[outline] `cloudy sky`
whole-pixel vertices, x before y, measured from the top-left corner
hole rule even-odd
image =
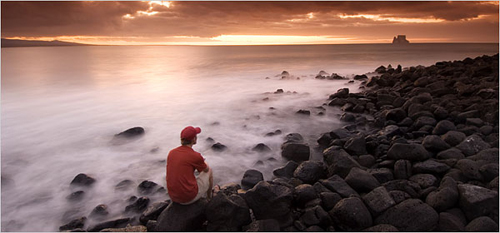
[[[499,10],[498,1],[488,2],[467,1],[429,2],[386,2],[334,1],[308,2],[289,1],[285,2],[227,2],[161,1],[139,2],[132,1],[122,2],[97,1],[51,2],[10,2],[1,1],[1,28],[2,38],[45,40],[56,40],[96,44],[127,44],[131,45],[150,44],[232,45],[237,44],[313,44],[336,43],[391,43],[393,37],[403,33],[412,43],[457,42],[499,42]]]

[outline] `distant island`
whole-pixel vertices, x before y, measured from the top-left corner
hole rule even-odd
[[[87,44],[76,43],[57,41],[58,40],[50,41],[46,41],[30,40],[26,40],[6,39],[2,38],[1,41],[1,46],[2,48],[7,47],[29,47],[50,46],[87,46]]]
[[[410,42],[406,39],[406,35],[398,35],[398,36],[393,38],[393,40],[392,44],[409,44]]]

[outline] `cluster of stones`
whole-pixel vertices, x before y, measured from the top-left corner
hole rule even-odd
[[[182,205],[166,201],[150,204],[142,197],[140,203],[124,208],[137,210],[138,217],[108,221],[86,229],[90,231],[316,231],[498,231],[498,55],[452,62],[439,62],[429,67],[412,67],[405,70],[381,67],[376,70],[380,75],[369,78],[363,75],[356,76],[366,90],[361,93],[349,93],[349,89],[341,89],[331,95],[327,105],[340,107],[344,112],[340,118],[348,125],[321,135],[317,141],[323,155],[323,161],[310,160],[311,149],[299,133],[286,134],[280,155],[289,160],[283,167],[275,169],[273,179],[265,181],[261,172],[254,170],[247,170],[240,184],[227,184],[210,200],[202,199],[191,205]],[[82,230],[83,223],[75,227],[62,226],[61,230]]]

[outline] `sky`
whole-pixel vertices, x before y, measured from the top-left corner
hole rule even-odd
[[[318,2],[282,1],[269,2],[257,1],[250,2],[206,1],[125,1],[119,2],[107,1],[37,2],[11,1],[1,1],[1,38],[37,40],[56,40],[92,44],[115,45],[250,45],[273,44],[346,44],[369,43],[391,43],[394,36],[405,35],[411,43],[499,43],[499,1],[482,2],[476,1],[404,1],[400,2],[390,1],[322,1]]]

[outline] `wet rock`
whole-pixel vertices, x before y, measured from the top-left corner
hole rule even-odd
[[[115,135],[114,137],[117,138],[128,138],[126,139],[138,137],[143,135],[145,131],[144,128],[140,127],[134,127],[129,129],[128,129]]]
[[[293,197],[294,203],[299,206],[303,207],[307,204],[306,203],[319,197],[318,196],[316,192],[316,191],[312,185],[308,184],[303,184],[296,187],[295,188],[293,192]]]
[[[357,197],[352,197],[350,198],[345,198],[338,202],[333,209],[329,212],[330,216],[334,222],[337,229],[337,226],[340,230],[347,231],[359,231],[368,227],[372,226],[372,218],[370,213],[366,207],[361,199]]]
[[[211,201],[207,204],[206,211],[207,221],[208,219],[207,231],[241,231],[242,227],[251,223],[250,211],[243,198],[237,195],[235,195],[228,197],[224,193],[220,193],[215,195]]]
[[[395,143],[389,150],[387,153],[388,158],[397,160],[400,159],[404,159],[412,161],[421,161],[430,158],[430,154],[427,151],[422,145],[418,144],[409,144]]]
[[[289,161],[285,166],[278,168],[273,171],[274,176],[279,177],[284,177],[289,178],[293,177],[293,174],[297,167],[299,166],[298,163],[297,163],[293,161]]]
[[[424,189],[428,188],[432,186],[438,186],[438,181],[436,177],[430,174],[417,174],[410,177],[409,180],[414,182],[420,185],[421,188]]]
[[[108,210],[108,206],[104,204],[99,204],[101,205],[96,206],[91,212],[89,216],[90,218],[99,219],[103,218],[109,214]]]
[[[196,231],[202,229],[202,226],[206,219],[205,212],[207,200],[203,198],[189,205],[183,205],[173,202],[169,204],[167,208],[163,210],[163,211],[158,218],[157,223],[158,221],[155,231]]]
[[[241,186],[246,190],[253,188],[257,183],[264,180],[263,174],[259,171],[252,169],[250,169],[245,172],[241,181]]]
[[[367,228],[362,231],[366,232],[398,232],[399,230],[395,227],[391,225],[387,224],[381,224],[377,225]]]
[[[268,146],[263,143],[261,143],[257,144],[254,148],[253,146],[252,151],[263,153],[271,152],[271,150]]]
[[[91,186],[94,184],[96,180],[94,178],[82,173],[80,173],[71,181],[70,185],[78,186],[82,186],[87,187]]]
[[[348,183],[350,187],[361,193],[362,192],[369,192],[380,185],[380,184],[376,178],[374,177],[369,173],[359,168],[355,167],[350,170],[350,171],[348,175],[345,179],[346,183]]]
[[[331,147],[326,149],[323,153],[323,157],[325,162],[329,165],[329,175],[337,174],[345,178],[353,167],[360,167],[359,163],[352,158],[347,152],[341,149],[340,150],[335,147]]]
[[[227,148],[228,147],[218,142],[214,144],[211,147],[212,150],[214,151],[221,152],[226,150]]]
[[[339,194],[344,198],[349,197],[352,195],[357,196],[359,196],[357,192],[348,185],[340,176],[336,175],[335,175],[325,180],[321,180],[320,183],[324,186],[330,190]]]
[[[422,173],[441,174],[447,172],[450,168],[449,166],[443,163],[438,162],[432,159],[427,160],[422,162],[418,162],[413,165],[413,170],[412,168],[413,173]]]
[[[447,212],[441,212],[439,215],[439,224],[437,230],[443,232],[464,231],[465,231],[465,223],[460,220],[461,219],[452,214]]]
[[[324,209],[328,211],[332,209],[342,198],[338,193],[330,192],[321,192],[320,195],[322,206]]]
[[[459,184],[458,189],[460,197],[459,201],[459,205],[462,210],[465,214],[468,220],[472,220],[478,217],[487,215],[491,213],[495,208],[498,208],[498,192],[493,191],[479,186],[467,184]]]
[[[87,219],[86,217],[82,217],[75,219],[66,224],[59,227],[59,231],[68,231],[80,228],[83,228]]]
[[[349,88],[340,88],[342,89],[338,89],[336,93],[331,95],[330,95],[329,99],[340,98],[347,98],[349,94]]]
[[[138,185],[137,190],[139,194],[144,195],[148,195],[152,193],[157,189],[158,185],[154,182],[146,180],[144,180]]]
[[[453,178],[449,177],[444,177],[439,187],[436,191],[431,192],[426,198],[426,203],[432,207],[437,211],[441,212],[445,210],[449,209],[456,205],[458,201],[459,195],[456,182]]]
[[[245,193],[244,197],[248,205],[253,211],[255,218],[260,220],[265,219],[276,219],[279,223],[281,227],[288,226],[291,222],[291,203],[293,199],[292,189],[283,185],[273,184],[263,181],[258,183],[255,187],[249,190]]]
[[[405,111],[401,108],[396,108],[388,111],[387,112],[385,115],[385,117],[387,121],[391,120],[396,122],[400,122],[406,118],[407,116],[406,111]]]
[[[364,136],[361,135],[350,138],[345,144],[344,147],[347,152],[352,155],[362,155],[367,154],[366,147],[366,142]]]
[[[347,138],[351,136],[351,133],[346,129],[342,128],[338,128],[330,132],[330,135],[332,139],[342,139]]]
[[[450,148],[450,149],[439,152],[436,157],[438,159],[464,159],[465,157],[465,155],[458,149],[454,148]]]
[[[126,205],[125,212],[133,212],[140,213],[145,210],[149,203],[150,199],[147,197],[140,197],[133,203],[127,206]]]
[[[498,232],[499,230],[499,225],[489,217],[483,216],[484,217],[479,217],[471,221],[465,228],[466,231],[473,232]]]
[[[322,135],[317,141],[320,146],[325,147],[329,146],[332,140],[332,136],[331,138],[330,133],[326,133]]]
[[[289,143],[284,143],[282,146],[282,154],[281,152],[282,157],[286,158],[286,159],[294,161],[298,163],[309,160],[310,154],[310,149],[308,145],[301,143],[296,143],[293,142]]]
[[[305,183],[309,184],[313,184],[315,183],[320,179],[326,178],[327,174],[327,169],[325,165],[321,162],[317,161],[305,161],[300,164],[294,172],[293,176],[298,179]]]
[[[394,165],[394,177],[397,179],[408,179],[412,174],[412,165],[410,161],[408,160],[398,160]]]
[[[340,119],[341,121],[348,122],[355,122],[356,120],[356,119],[355,115],[354,115],[350,113],[345,112],[341,115]]]
[[[483,150],[491,148],[490,147],[490,145],[482,140],[478,135],[472,135],[468,137],[467,138],[455,147],[461,150],[464,155],[469,156],[473,155]]]
[[[396,203],[385,187],[381,186],[372,190],[372,191],[362,197],[363,200],[366,205],[373,216],[377,216],[379,215],[389,208],[395,205]]]
[[[439,217],[438,213],[432,208],[418,199],[409,199],[400,203],[395,206],[390,208],[385,212],[375,219],[375,224],[389,224],[395,226],[398,230],[403,231],[431,231],[435,229],[438,225]]]
[[[266,219],[262,220],[257,220],[253,222],[249,225],[243,228],[244,231],[251,232],[273,232],[280,231],[280,227],[279,222],[274,219]]]
[[[120,228],[124,227],[130,222],[130,218],[119,218],[121,219],[117,219],[99,223],[93,226],[88,228],[87,231],[92,232],[97,232],[107,228]]]
[[[312,113],[308,110],[301,110],[303,109],[299,110],[296,112],[297,114],[306,115],[308,116]]]
[[[142,224],[145,225],[151,220],[157,220],[157,219],[163,210],[165,210],[167,207],[171,202],[169,199],[168,201],[156,202],[149,206],[141,215],[139,219]]]
[[[441,120],[443,121],[438,122],[432,132],[433,134],[438,135],[442,135],[447,133],[447,132],[456,130],[456,127],[454,123],[450,121],[446,120]]]
[[[425,148],[426,149],[430,151],[439,152],[450,148],[450,145],[449,145],[443,140],[438,136],[434,135],[428,135],[430,136],[426,136],[423,141],[422,144]]]
[[[107,228],[100,231],[102,232],[147,232],[147,227],[145,226],[140,225],[136,226],[127,225],[126,227],[122,228]]]
[[[80,190],[81,191],[76,191],[67,196],[66,199],[71,202],[77,202],[81,201],[84,197],[85,196],[85,192]]]
[[[122,190],[120,191],[126,190],[132,187],[133,187],[134,183],[133,181],[126,179],[128,180],[124,180],[120,182],[115,186],[115,190]]]

